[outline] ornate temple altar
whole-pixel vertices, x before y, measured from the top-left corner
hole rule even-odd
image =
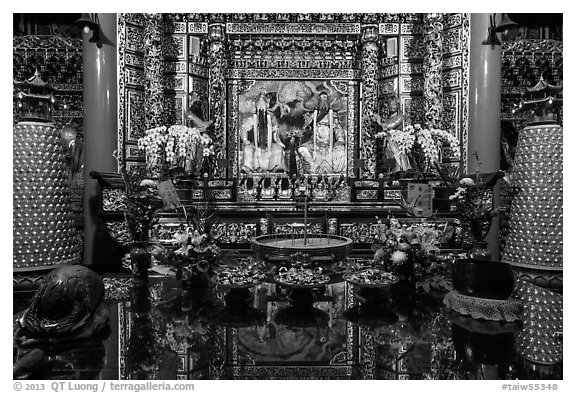
[[[162,125],[190,124],[190,112],[204,121],[212,121],[211,132],[217,159],[216,169],[203,184],[214,193],[218,206],[224,243],[246,242],[248,237],[278,231],[277,223],[298,219],[294,201],[305,183],[313,193],[312,220],[318,221],[318,231],[343,235],[358,232],[376,222],[375,215],[402,214],[398,203],[407,196],[406,183],[392,187],[382,181],[391,170],[384,165],[376,138],[377,129],[371,114],[388,115],[388,102],[399,97],[405,125],[425,124],[448,131],[466,147],[467,134],[468,60],[469,15],[460,14],[118,14],[119,101],[118,126],[119,165],[125,164],[129,168],[143,164],[144,158],[136,143],[146,129]],[[458,158],[445,153],[444,161],[466,160],[465,147]],[[201,200],[204,191],[199,187],[191,199]],[[114,198],[108,200],[104,191],[105,206],[114,206]],[[242,219],[236,217],[241,207]]]
[[[467,62],[468,16],[460,14],[429,15],[415,14],[170,14],[161,15],[121,14],[119,18],[120,104],[118,141],[123,150],[121,159],[128,165],[137,165],[142,159],[135,142],[148,127],[155,125],[185,124],[187,108],[192,108],[205,120],[214,120],[213,138],[219,161],[216,177],[241,179],[246,175],[277,178],[285,173],[342,174],[349,178],[376,179],[382,168],[377,168],[375,152],[375,128],[368,116],[374,112],[386,115],[388,100],[399,95],[406,124],[431,122],[466,141]],[[289,163],[308,141],[313,152],[322,148],[322,142],[305,135],[312,122],[310,118],[322,92],[327,94],[332,112],[326,122],[339,124],[339,135],[329,135],[330,159],[310,165],[296,157],[297,166]],[[271,154],[277,146],[285,161],[274,166],[274,158],[256,166],[250,160],[245,140],[255,138],[244,136],[254,125],[255,106],[261,93],[275,134],[268,130],[256,142],[256,146]],[[238,181],[238,202],[246,198],[246,192]],[[291,148],[296,133],[296,146]]]

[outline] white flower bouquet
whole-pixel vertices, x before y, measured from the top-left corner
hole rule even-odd
[[[437,164],[441,163],[443,158],[442,153],[442,149],[445,143],[449,144],[452,155],[455,159],[460,159],[460,144],[457,138],[449,132],[444,130],[423,128],[419,123],[413,125],[409,125],[400,130],[393,129],[380,132],[376,134],[377,139],[387,137],[391,143],[395,145],[401,152],[412,159],[412,161],[420,166],[422,170],[429,171]],[[422,151],[418,151],[418,146]]]
[[[200,175],[203,168],[209,168],[212,164],[215,153],[212,139],[198,128],[193,128],[181,125],[174,125],[169,127],[163,126],[153,128],[145,131],[145,136],[138,140],[138,149],[145,152],[146,167],[149,172],[161,178],[167,176],[173,175],[196,176]]]

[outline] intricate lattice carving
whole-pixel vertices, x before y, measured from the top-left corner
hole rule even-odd
[[[125,142],[136,142],[138,138],[142,137],[143,133],[146,128],[142,112],[145,98],[144,97],[144,92],[132,90],[127,90],[127,101],[125,105],[127,111],[126,134]]]
[[[144,61],[145,83],[144,106],[144,121],[146,129],[152,128],[162,125],[162,116],[163,112],[162,99],[163,92],[162,79],[163,75],[162,70],[162,44],[163,40],[162,27],[162,14],[146,14],[144,29]]]
[[[241,142],[238,139],[238,131],[239,126],[238,111],[237,109],[239,104],[238,101],[239,94],[248,86],[252,85],[254,81],[231,81],[228,85],[229,109],[228,114],[229,117],[228,122],[229,127],[228,134],[228,147],[227,155],[232,165],[232,176],[236,178],[239,174],[238,167],[238,158],[236,146]]]
[[[210,85],[209,98],[210,116],[214,123],[214,131],[213,138],[216,149],[216,158],[219,159],[225,158],[226,145],[224,124],[225,92],[224,65],[224,44],[217,35],[213,33],[211,38],[210,49],[209,87]],[[211,28],[215,29],[217,28],[211,25]]]
[[[461,105],[461,109],[462,115],[459,123],[461,126],[460,136],[461,146],[461,162],[467,162],[468,131],[468,106],[469,100],[468,96],[469,88],[469,53],[470,19],[470,14],[464,14],[462,20],[462,37],[463,41],[462,46],[462,78],[463,82],[462,86]]]
[[[425,123],[427,127],[435,128],[439,127],[442,114],[442,65],[443,43],[443,33],[442,14],[426,14],[425,19],[426,31],[424,40],[427,51],[424,61],[424,86],[425,108]]]
[[[357,104],[359,97],[359,92],[358,83],[355,81],[349,81],[348,108],[348,128],[349,132],[347,134],[348,158],[348,177],[354,177],[354,158],[356,158],[357,144],[355,132],[358,128],[357,125],[358,121],[357,114],[358,113]],[[337,200],[349,200],[349,188],[347,187],[344,189],[340,190]],[[347,190],[347,195],[345,190]]]
[[[142,28],[134,26],[128,25],[126,27],[126,44],[125,48],[130,51],[142,53],[144,52],[144,32]]]
[[[225,73],[226,78],[231,79],[305,79],[334,79],[355,80],[360,79],[360,71],[356,69],[227,69]]]
[[[361,133],[360,136],[361,158],[367,161],[362,177],[367,178],[373,178],[376,170],[374,137],[375,133],[375,127],[370,115],[376,112],[377,106],[377,82],[378,60],[378,46],[375,41],[378,37],[372,26],[367,26],[363,32],[362,65],[362,89],[363,97]]]
[[[335,24],[329,23],[260,23],[256,24],[252,23],[227,23],[226,30],[228,34],[278,34],[282,35],[293,34],[356,34],[360,34],[360,23],[339,23]]]

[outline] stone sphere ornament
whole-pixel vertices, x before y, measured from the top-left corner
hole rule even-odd
[[[105,328],[108,324],[109,314],[107,307],[102,304],[105,292],[103,281],[100,276],[85,266],[77,265],[62,265],[51,271],[37,290],[29,306],[18,321],[19,328],[17,340],[22,346],[45,342],[58,342],[75,340],[91,337]]]

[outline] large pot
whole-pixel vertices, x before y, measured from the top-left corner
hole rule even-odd
[[[464,295],[482,298],[493,299],[508,299],[514,288],[514,275],[510,265],[496,261],[473,259],[458,259],[455,264],[453,272],[453,286],[455,290]]]

